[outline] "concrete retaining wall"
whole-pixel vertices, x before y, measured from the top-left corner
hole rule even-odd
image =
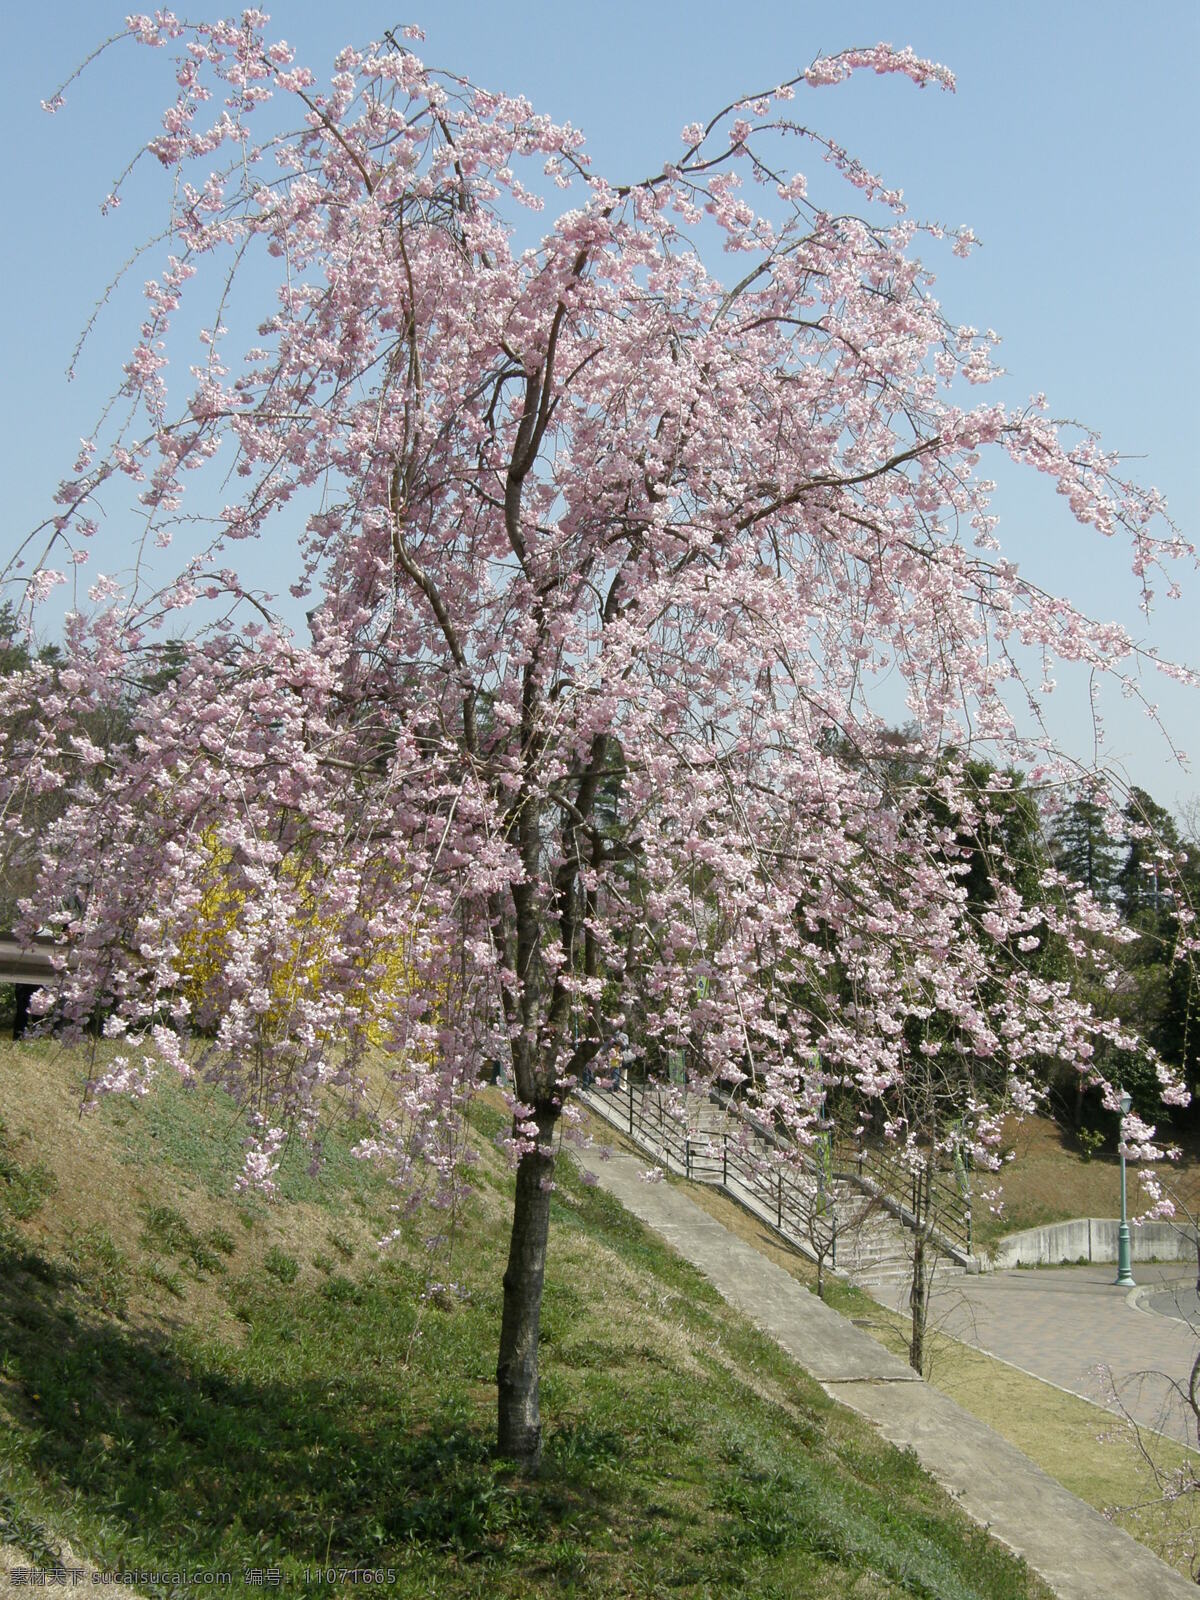
[[[996,1268],[1080,1262],[1117,1262],[1119,1220],[1113,1219],[1083,1218],[1027,1230],[1007,1236],[1000,1241],[990,1264]],[[1196,1241],[1190,1229],[1167,1222],[1130,1223],[1131,1254],[1133,1261],[1176,1260],[1196,1261]]]

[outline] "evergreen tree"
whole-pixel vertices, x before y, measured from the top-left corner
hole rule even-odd
[[[1106,903],[1114,900],[1120,869],[1119,851],[1106,825],[1104,808],[1096,799],[1080,795],[1057,820],[1051,831],[1049,848],[1052,865],[1070,879],[1088,889],[1096,899]]]

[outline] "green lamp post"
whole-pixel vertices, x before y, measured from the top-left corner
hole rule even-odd
[[[1122,1089],[1119,1103],[1121,1112],[1120,1140],[1122,1147],[1120,1158],[1121,1182],[1121,1213],[1118,1240],[1118,1273],[1115,1281],[1117,1286],[1132,1287],[1136,1284],[1131,1271],[1131,1254],[1130,1233],[1127,1218],[1126,1183],[1126,1164],[1124,1152],[1124,1120],[1132,1105],[1131,1096]]]

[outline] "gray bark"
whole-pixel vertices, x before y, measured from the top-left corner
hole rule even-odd
[[[544,1103],[534,1111],[538,1129],[536,1149],[522,1156],[518,1166],[509,1259],[503,1281],[503,1312],[497,1372],[498,1394],[498,1446],[500,1454],[516,1461],[527,1471],[536,1470],[541,1457],[542,1433],[540,1413],[538,1348],[551,1199],[549,1184],[554,1170],[553,1138],[560,1108]]]

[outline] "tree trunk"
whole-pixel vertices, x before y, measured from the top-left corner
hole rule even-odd
[[[918,1232],[913,1240],[912,1281],[910,1300],[911,1319],[910,1365],[918,1374],[923,1376],[924,1342],[927,1317],[927,1297],[928,1289],[925,1265],[925,1239]]]
[[[32,984],[17,983],[14,987],[15,991],[15,1001],[14,1018],[12,1026],[12,1040],[17,1041],[23,1039],[28,1027],[30,1012],[30,1003],[37,986]]]
[[[498,1393],[498,1447],[500,1455],[516,1460],[526,1471],[538,1468],[542,1442],[539,1396],[538,1346],[551,1197],[549,1185],[554,1166],[553,1136],[560,1108],[544,1104],[536,1109],[537,1148],[522,1156],[518,1166],[509,1259],[503,1282],[503,1312],[497,1373]]]

